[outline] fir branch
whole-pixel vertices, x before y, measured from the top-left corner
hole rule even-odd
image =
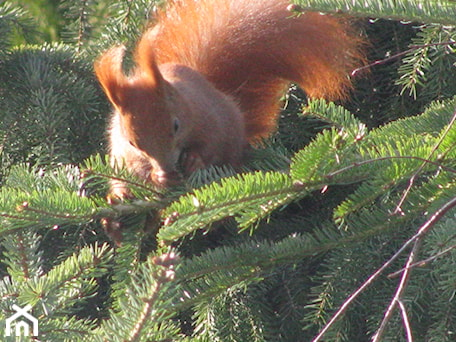
[[[340,130],[332,129],[323,132],[315,138],[312,144],[310,144],[293,156],[290,171],[291,177],[295,180],[305,184],[322,183],[322,175],[330,170],[340,167],[340,163],[345,160],[345,155],[354,155],[357,141],[350,138],[350,134]]]
[[[164,211],[165,225],[158,233],[158,238],[165,243],[169,243],[191,233],[225,217],[235,216],[241,228],[247,228],[253,223],[267,216],[275,209],[294,200],[298,194],[306,192],[305,187],[294,185],[286,174],[275,172],[269,172],[265,173],[258,172],[250,174],[245,174],[221,180],[220,184],[214,183],[196,190],[191,194],[185,195],[171,205]]]
[[[96,42],[93,46],[95,52],[99,51],[120,43],[128,42],[132,43],[136,41],[138,36],[140,36],[148,22],[155,6],[157,6],[157,1],[143,0],[138,0],[134,1],[117,1],[110,4],[106,17],[109,18],[103,26],[103,30],[100,31],[99,36]]]
[[[65,342],[82,341],[90,341],[91,333],[90,333],[96,326],[95,322],[87,319],[79,319],[73,316],[60,317],[51,318],[40,316],[40,339],[48,341],[61,341]]]
[[[367,0],[362,1],[344,0],[293,0],[300,7],[294,6],[290,8],[296,12],[309,11],[315,11],[338,14],[341,13],[346,13],[353,16],[390,19],[401,21],[431,22],[451,25],[456,23],[456,6],[453,1],[443,0],[435,0],[431,1],[425,0],[407,0],[389,1]]]
[[[42,251],[39,250],[41,239],[37,234],[30,232],[19,232],[16,234],[12,234],[3,239],[2,246],[5,249],[3,262],[8,266],[8,273],[12,278],[15,283],[20,284],[26,283],[31,279],[42,274],[41,263],[42,265]]]
[[[450,97],[454,95],[454,88],[452,80],[454,77],[452,70],[455,60],[454,47],[453,45],[456,38],[455,32],[452,27],[431,24],[422,26],[413,42],[412,46],[417,45],[422,47],[411,51],[407,54],[398,70],[400,77],[395,83],[402,87],[401,93],[409,90],[409,95],[416,99],[418,95],[418,89],[420,98],[428,101],[446,97]]]
[[[71,221],[74,220],[80,222],[91,218],[91,215],[72,215],[68,213],[58,213],[51,211],[47,211],[40,209],[31,207],[28,202],[24,202],[19,206],[17,208],[18,211],[28,215],[30,214],[26,212],[30,212],[32,217],[51,217],[56,219],[60,222],[63,220],[67,220]]]
[[[438,221],[442,219],[447,212],[456,207],[456,197],[444,204],[438,211],[437,211],[418,229],[417,233],[404,243],[401,248],[378,269],[354,292],[347,298],[343,304],[332,317],[329,321],[312,341],[313,342],[321,341],[323,337],[331,327],[345,312],[351,303],[369,286],[404,252],[408,248],[428,232]]]
[[[29,201],[24,201],[19,205],[12,208],[4,208],[10,212],[20,212],[21,216],[7,213],[3,217],[8,218],[7,223],[3,228],[1,233],[8,233],[12,229],[29,227],[35,229],[42,227],[58,227],[63,225],[76,224],[83,222],[89,222],[96,217],[96,209],[93,202],[87,198],[82,198],[73,192],[63,192],[57,193],[49,191],[34,192],[28,196]],[[4,195],[2,191],[1,195]]]
[[[179,258],[172,251],[168,252],[158,256],[150,255],[146,261],[140,264],[138,268],[131,275],[131,282],[127,284],[127,290],[124,296],[118,299],[118,311],[112,311],[109,320],[105,320],[94,335],[94,341],[130,342],[144,340],[160,341],[177,335],[177,331],[169,320],[177,313],[168,305],[177,294],[177,289],[174,285],[175,269]]]
[[[410,183],[410,179],[419,169],[420,180],[427,180],[430,187],[432,184],[437,185],[430,175],[437,174],[441,169],[454,174],[454,170],[446,160],[453,149],[451,142],[452,136],[447,136],[454,131],[448,128],[448,121],[452,120],[454,107],[452,100],[445,103],[435,103],[422,116],[397,121],[386,126],[372,131],[365,137],[360,145],[359,152],[362,157],[354,160],[353,156],[345,157],[345,163],[333,172],[339,177],[337,178],[346,179],[352,171],[359,177],[363,168],[367,169],[365,182],[336,209],[334,216],[338,219],[345,217],[351,212],[355,212],[367,205],[372,205],[381,196],[385,196],[385,192],[393,189],[405,181]],[[438,155],[432,152],[436,146],[441,146],[438,150]],[[374,167],[376,159],[379,161],[378,167]],[[452,182],[447,179],[440,180],[445,183]],[[338,172],[349,173],[344,176]],[[433,156],[435,161],[429,160]],[[431,136],[427,132],[433,132]]]
[[[109,184],[111,188],[117,184],[126,185],[134,198],[147,198],[159,202],[168,192],[163,189],[159,189],[145,180],[138,177],[124,167],[116,165],[112,167],[108,155],[103,156],[99,154],[97,154],[85,160],[81,173],[81,182],[79,186],[79,192],[83,194],[87,192],[90,193],[96,189],[99,194],[101,189],[105,191],[102,193],[108,192],[108,189],[104,190],[103,188]],[[120,202],[121,199],[113,199],[113,203]]]
[[[92,0],[68,0],[60,3],[60,8],[63,13],[63,15],[67,20],[66,24],[63,30],[62,35],[63,39],[68,43],[74,43],[76,51],[78,54],[82,52],[83,45],[89,40],[92,29],[91,22],[91,17],[96,8],[96,3]]]
[[[456,206],[456,197],[452,201],[448,202],[440,209],[440,213],[437,213],[420,228],[414,239],[412,251],[411,251],[401,276],[400,282],[382,321],[377,331],[374,335],[372,341],[377,342],[381,341],[383,335],[387,325],[391,318],[394,310],[401,300],[408,284],[413,263],[414,264],[421,246],[423,237],[431,227],[437,223],[447,211]],[[406,190],[408,194],[409,188]],[[456,119],[456,112],[455,117]]]
[[[419,115],[396,120],[369,132],[368,139],[373,146],[383,144],[388,140],[400,139],[401,137],[426,136],[437,136],[449,123],[454,114],[454,109],[456,106],[456,97],[451,97],[453,98],[443,101],[434,101],[428,104],[426,110]]]
[[[176,255],[173,253],[169,253],[153,259],[152,262],[156,265],[164,266],[164,269],[157,271],[154,275],[157,281],[154,284],[150,291],[148,298],[143,298],[144,305],[137,320],[126,341],[131,342],[135,342],[140,340],[141,333],[146,321],[150,319],[151,314],[162,290],[165,284],[174,280],[175,274],[173,269],[176,263]]]
[[[409,181],[409,183],[402,196],[396,208],[395,213],[401,213],[402,211],[401,207],[411,189],[414,184],[417,177],[428,163],[427,161],[424,161],[412,176]],[[456,111],[455,111],[449,123],[442,134],[439,139],[432,148],[426,160],[429,160],[435,154],[442,142],[448,134],[454,128],[453,126],[456,120]]]
[[[37,223],[40,221],[33,218],[24,217],[21,215],[15,215],[3,213],[1,213],[0,216],[8,219],[17,220],[24,220],[32,222]]]
[[[99,177],[103,179],[107,179],[108,180],[121,182],[132,187],[140,189],[151,193],[155,195],[159,195],[160,194],[157,189],[153,187],[149,184],[145,182],[140,182],[137,180],[132,180],[130,175],[125,177],[104,173],[95,172],[95,171],[87,169],[88,170],[84,170],[82,177],[88,181],[92,181],[95,177]]]
[[[9,2],[4,2],[0,4],[0,55],[11,49],[11,46],[13,42],[14,33],[19,33],[26,40],[30,41],[37,36],[36,25],[34,21],[26,11],[22,7],[14,6]]]
[[[97,245],[89,246],[67,258],[61,264],[54,266],[51,270],[41,277],[37,278],[32,278],[26,286],[33,293],[28,302],[33,305],[42,298],[48,298],[47,303],[57,308],[67,307],[71,306],[74,301],[84,297],[89,293],[93,292],[95,285],[92,281],[93,277],[98,277],[104,274],[108,269],[108,265],[113,256],[113,250],[109,248],[108,244]],[[81,291],[73,291],[79,287]],[[81,290],[85,287],[85,291]]]
[[[27,162],[34,165],[39,164],[46,167],[72,163],[78,163],[99,148],[102,138],[99,133],[104,127],[104,119],[101,114],[108,109],[101,92],[92,75],[91,63],[82,56],[76,56],[74,49],[65,45],[22,46],[15,49],[3,58],[0,70],[0,80],[2,84],[0,91],[0,106],[8,110],[2,111],[1,132],[7,132],[3,153],[7,155],[14,164]]]
[[[246,286],[257,282],[263,278],[265,274],[269,274],[279,267],[322,254],[326,252],[340,248],[348,248],[352,245],[360,243],[378,235],[380,231],[384,231],[391,227],[391,223],[383,223],[349,235],[341,234],[339,230],[331,226],[322,228],[314,228],[312,234],[293,235],[276,242],[266,241],[262,242],[248,241],[233,247],[221,247],[189,260],[184,260],[181,267],[175,276],[184,287],[185,295],[181,300],[182,308],[186,308],[194,304],[220,294],[227,289],[240,284]],[[401,217],[397,217],[399,223],[405,220]],[[395,260],[391,260],[388,264],[389,265]]]
[[[26,256],[24,242],[22,236],[22,234],[18,234],[18,250],[20,257],[20,265],[21,265],[24,276],[24,279],[27,280],[30,278],[30,274],[27,262],[27,258]]]
[[[443,42],[422,44],[419,45],[415,44],[410,45],[409,49],[402,51],[377,61],[367,64],[352,71],[351,76],[356,76],[357,74],[373,67],[387,63],[405,56],[417,50],[421,50],[432,47],[442,46],[446,47],[447,46],[451,46],[456,44],[456,42],[452,41],[447,41]]]
[[[429,164],[434,166],[445,171],[456,174],[456,169],[449,167],[444,164],[440,162],[435,162],[431,160],[415,156],[388,156],[384,157],[380,157],[372,159],[369,159],[353,163],[344,167],[329,173],[325,175],[326,178],[331,179],[334,177],[349,171],[355,168],[357,168],[368,164],[397,159],[414,160],[420,161],[424,164]]]
[[[327,101],[323,99],[311,99],[306,106],[302,108],[302,115],[306,116],[310,115],[326,122],[338,130],[348,134],[351,139],[362,140],[364,136],[368,134],[368,132],[365,124],[363,123],[346,109],[343,107]]]
[[[87,12],[89,7],[90,9],[90,2],[87,0],[82,0],[81,2],[81,6],[79,12],[78,26],[77,45],[77,52],[81,52],[81,48],[83,43],[83,39],[85,34],[87,22]]]
[[[112,267],[112,276],[113,280],[112,285],[112,295],[113,303],[112,307],[115,312],[121,310],[120,305],[120,301],[125,297],[128,286],[133,280],[130,275],[137,272],[140,265],[141,265],[140,246],[138,241],[124,241],[116,250],[116,258],[114,259],[114,263]]]

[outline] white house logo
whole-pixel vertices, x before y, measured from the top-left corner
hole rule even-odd
[[[30,336],[30,327],[32,327],[32,336],[38,336],[38,319],[31,315],[28,311],[32,309],[32,305],[27,305],[23,308],[13,304],[12,308],[17,312],[7,319],[6,320],[6,325],[5,336]],[[14,334],[12,334],[12,329],[13,325],[15,328]]]

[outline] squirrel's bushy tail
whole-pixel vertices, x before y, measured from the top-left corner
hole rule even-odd
[[[200,72],[217,88],[235,98],[245,116],[247,137],[251,142],[270,134],[275,128],[280,96],[290,81],[298,83],[310,97],[324,97],[332,100],[345,97],[351,86],[350,75],[351,71],[363,64],[364,59],[361,47],[364,41],[358,36],[343,17],[309,12],[298,16],[287,10],[288,0],[172,0],[164,10],[157,12],[157,25],[146,32],[138,45],[137,52],[139,61],[156,60],[158,64],[167,63],[177,63],[186,65]]]

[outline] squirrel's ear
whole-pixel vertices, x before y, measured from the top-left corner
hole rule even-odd
[[[122,107],[125,100],[125,91],[128,81],[127,77],[124,74],[122,68],[122,62],[125,51],[125,46],[117,46],[107,51],[95,62],[94,67],[95,73],[106,94],[115,107]]]
[[[148,82],[153,86],[158,87],[162,86],[164,83],[164,79],[159,69],[153,47],[153,35],[150,31],[146,31],[141,38],[136,48],[135,60],[137,65],[141,71],[143,76],[147,77]]]

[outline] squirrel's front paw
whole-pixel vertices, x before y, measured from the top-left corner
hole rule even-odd
[[[134,197],[130,191],[125,183],[120,181],[112,181],[111,184],[109,193],[107,196],[107,202],[111,205],[116,204],[123,201],[124,200],[129,199],[133,199]]]

